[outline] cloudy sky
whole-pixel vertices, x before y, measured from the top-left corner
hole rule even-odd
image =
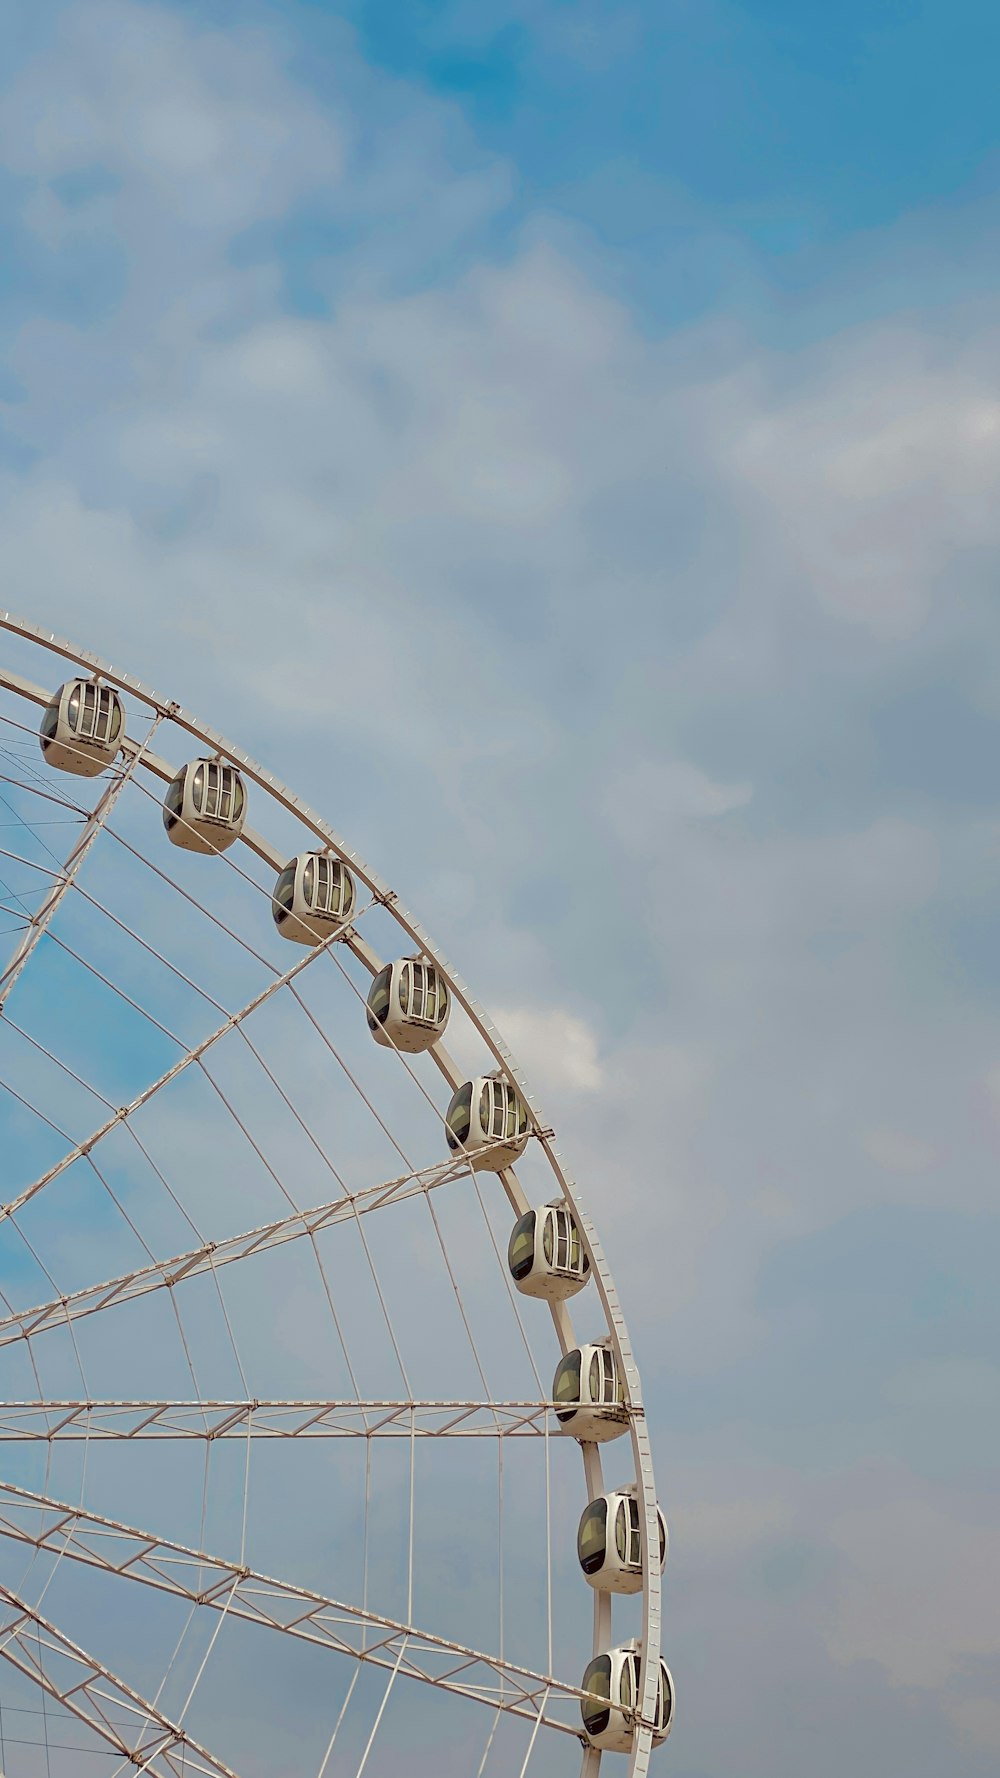
[[[981,0],[727,0],[288,0],[282,5],[54,0],[6,20],[0,117],[0,497],[6,606],[59,629],[195,709],[290,781],[402,891],[497,1018],[547,1107],[599,1223],[637,1345],[672,1544],[666,1624],[682,1708],[663,1766],[680,1778],[830,1778],[845,1771],[985,1778],[1000,1756],[996,1166],[1000,1142],[1000,820],[997,815],[1000,324],[995,83],[1000,14]]]

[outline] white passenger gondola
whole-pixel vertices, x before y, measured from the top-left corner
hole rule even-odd
[[[72,679],[61,686],[46,707],[41,720],[39,736],[43,756],[49,765],[81,777],[95,777],[113,762],[119,750],[124,730],[124,712],[121,698],[115,688],[94,679]]]
[[[447,1141],[453,1151],[464,1151],[470,1158],[473,1169],[499,1171],[514,1164],[526,1148],[529,1132],[528,1111],[516,1091],[500,1072],[467,1082],[455,1092],[446,1113]]]
[[[409,1053],[418,1053],[428,1050],[444,1032],[450,1009],[450,999],[445,981],[439,969],[426,958],[412,957],[398,960],[383,967],[373,979],[367,1002],[367,1023],[377,1044]]]
[[[588,1583],[597,1591],[622,1594],[634,1593],[642,1590],[643,1578],[639,1501],[635,1484],[597,1497],[588,1504],[580,1520],[577,1542],[578,1560]],[[667,1526],[662,1512],[657,1508],[659,1544],[658,1557],[660,1572],[664,1569],[668,1545]]]
[[[310,946],[318,945],[348,924],[355,906],[356,892],[353,877],[343,862],[329,852],[302,852],[287,863],[277,879],[272,897],[272,913],[278,932],[292,942]]]
[[[518,1291],[526,1295],[551,1301],[563,1301],[577,1294],[588,1282],[590,1266],[576,1222],[563,1200],[559,1199],[536,1210],[529,1210],[515,1224],[508,1246],[508,1265]]]
[[[586,1667],[580,1689],[596,1695],[580,1702],[585,1735],[591,1745],[604,1751],[626,1753],[632,1750],[635,1728],[635,1714],[641,1702],[642,1657],[640,1645],[633,1641],[596,1656]],[[673,1725],[674,1709],[674,1688],[670,1671],[661,1658],[654,1716],[653,1745],[659,1745],[667,1738]]]
[[[629,1416],[625,1405],[623,1384],[608,1340],[573,1348],[562,1358],[555,1372],[552,1397],[560,1429],[583,1442],[606,1442],[622,1435],[627,1428]]]
[[[181,768],[169,785],[163,805],[164,826],[171,842],[181,848],[202,854],[222,853],[237,840],[243,828],[246,810],[246,793],[241,775],[233,765],[216,757],[193,760]]]

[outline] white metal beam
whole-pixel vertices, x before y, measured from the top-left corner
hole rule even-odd
[[[125,765],[105,787],[95,806],[87,817],[58,878],[37,911],[32,917],[10,961],[0,975],[0,1012],[4,1006],[14,986],[76,877],[95,840],[109,818],[124,788],[131,778],[145,751],[145,740],[130,751]],[[161,719],[157,714],[146,738],[151,736]]]
[[[157,1261],[24,1310],[14,1311],[0,1318],[0,1348],[118,1304],[128,1302],[163,1287],[172,1288],[186,1280],[300,1238],[313,1237],[329,1227],[386,1206],[435,1189],[468,1173],[469,1161],[463,1157],[380,1183],[218,1241],[209,1241],[163,1261]]]
[[[66,1636],[14,1592],[0,1584],[0,1605],[6,1608],[0,1621],[0,1655],[137,1769],[166,1778],[238,1778],[233,1771],[110,1670]],[[135,1740],[127,1740],[120,1727],[122,1716],[135,1726]]]
[[[212,1442],[219,1439],[375,1438],[419,1439],[453,1437],[546,1437],[546,1421],[556,1405],[548,1401],[397,1401],[246,1399],[223,1401],[179,1401],[47,1400],[0,1403],[0,1442],[109,1441],[192,1439]]]
[[[182,1599],[393,1671],[560,1731],[579,1736],[578,1703],[588,1695],[578,1687],[429,1632],[254,1571],[242,1563],[231,1562],[20,1487],[0,1484],[0,1536]],[[552,1715],[549,1704],[563,1713]]]
[[[124,1122],[192,1064],[198,1062],[211,1047],[236,1028],[280,989],[292,981],[308,967],[329,943],[337,942],[333,933],[324,943],[297,959],[287,970],[276,976],[236,1013],[180,1056],[172,1066],[137,1094],[129,1104],[116,1111],[81,1142],[71,1149],[0,1209],[0,1218],[14,1214],[83,1155],[88,1153],[106,1136]]]

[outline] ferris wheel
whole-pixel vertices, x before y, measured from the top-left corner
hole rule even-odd
[[[597,1774],[603,1761],[640,1778],[673,1724],[674,1685],[661,1654],[661,1577],[667,1549],[635,1363],[612,1275],[550,1128],[497,1030],[398,896],[299,798],[210,727],[89,652],[3,613],[0,671],[0,914],[7,954],[0,977],[0,1763],[4,1778],[124,1773],[319,1778]]]

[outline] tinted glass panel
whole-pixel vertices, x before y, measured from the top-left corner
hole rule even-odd
[[[628,1537],[627,1510],[625,1501],[621,1501],[617,1507],[615,1526],[615,1544],[618,1556],[624,1562],[628,1560]]]
[[[605,1561],[606,1550],[607,1504],[605,1499],[601,1498],[590,1503],[582,1517],[578,1533],[578,1556],[584,1573],[589,1574],[599,1572]]]
[[[59,703],[57,696],[46,708],[41,719],[40,732],[43,737],[51,739],[55,735],[58,723]]]
[[[391,965],[387,965],[375,976],[368,998],[369,1024],[376,1022],[384,1024],[388,1015],[390,1000]]]
[[[534,1241],[536,1216],[533,1210],[523,1215],[517,1222],[511,1235],[508,1250],[508,1260],[511,1273],[515,1280],[519,1280],[527,1276],[531,1270],[534,1256]]]
[[[627,1710],[632,1708],[633,1700],[633,1675],[631,1659],[626,1658],[622,1666],[619,1685],[619,1698],[621,1706]]]
[[[279,918],[283,916],[292,906],[294,895],[295,867],[293,863],[284,868],[277,879],[272,898],[274,907]]]
[[[608,1725],[610,1718],[610,1709],[607,1704],[602,1705],[598,1699],[610,1700],[611,1688],[611,1661],[609,1656],[603,1655],[591,1661],[584,1674],[580,1689],[598,1694],[596,1700],[581,1701],[581,1712],[584,1724],[591,1734],[600,1734]]]
[[[466,1083],[454,1096],[447,1114],[448,1137],[449,1147],[456,1148],[468,1140],[471,1124],[472,1083]]]
[[[553,1387],[553,1398],[556,1403],[572,1404],[567,1411],[557,1410],[557,1417],[563,1422],[572,1416],[580,1400],[581,1370],[581,1354],[579,1349],[574,1349],[561,1360],[556,1372]]]
[[[545,1219],[543,1229],[543,1253],[546,1262],[551,1265],[553,1261],[553,1212],[550,1210],[545,1213]]]
[[[667,1728],[671,1720],[673,1712],[673,1694],[668,1671],[665,1663],[661,1659],[660,1668],[660,1684],[658,1688],[658,1701],[657,1718],[661,1732]]]
[[[80,712],[81,689],[78,683],[73,686],[67,705],[67,720],[70,727],[75,730],[78,724]]]
[[[490,1085],[495,1083],[484,1084],[481,1091],[479,1101],[479,1120],[482,1131],[488,1138],[495,1134],[501,1134],[501,1129],[491,1129]]]
[[[165,799],[165,807],[169,813],[179,814],[182,808],[184,781],[182,776],[172,781],[168,788]]]

